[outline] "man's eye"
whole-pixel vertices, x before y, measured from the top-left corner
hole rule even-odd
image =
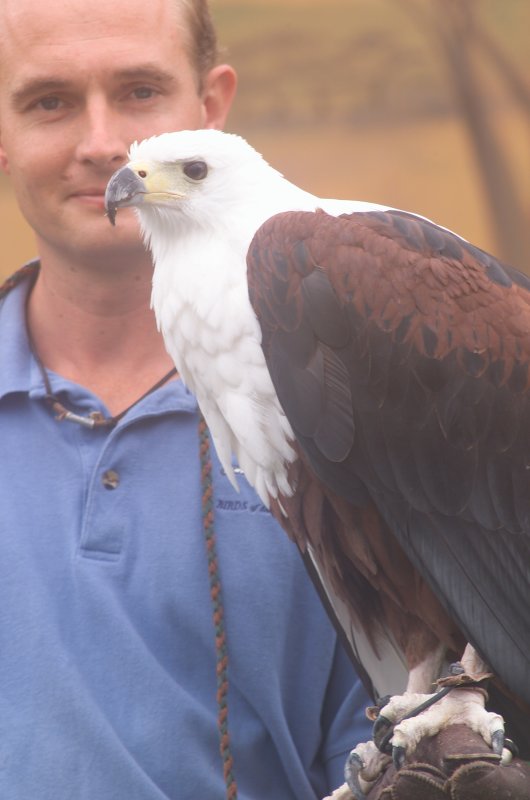
[[[156,92],[153,89],[147,86],[143,86],[135,89],[132,94],[137,99],[143,100],[152,98]]]
[[[53,96],[49,96],[51,97],[46,97],[39,100],[37,104],[41,109],[48,111],[53,111],[58,109],[60,105],[60,98]]]

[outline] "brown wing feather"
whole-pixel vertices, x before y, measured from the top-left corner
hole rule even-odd
[[[308,544],[325,570],[333,592],[345,602],[356,624],[363,626],[376,654],[378,650],[378,640],[382,634],[381,623],[391,632],[403,654],[408,669],[415,667],[441,641],[455,657],[463,651],[465,640],[429,587],[414,568],[396,539],[389,530],[372,502],[356,507],[334,492],[317,479],[300,450],[300,459],[292,465],[290,478],[298,491],[291,497],[272,502],[272,512],[303,552]]]
[[[249,294],[263,332],[263,348],[278,395],[313,474],[353,509],[348,531],[340,522],[332,540],[319,541],[319,524],[312,533],[313,545],[359,613],[359,589],[351,579],[349,561],[377,593],[420,617],[446,641],[458,639],[438,608],[430,620],[420,584],[403,594],[402,583],[417,584],[416,569],[429,585],[462,635],[472,642],[513,691],[530,703],[530,390],[530,280],[443,229],[402,212],[375,212],[335,217],[319,212],[282,214],[268,221],[257,233],[248,254]],[[413,566],[405,567],[395,552],[389,529]]]

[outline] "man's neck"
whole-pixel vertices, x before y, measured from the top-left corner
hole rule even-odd
[[[81,265],[65,265],[45,259],[28,303],[28,326],[35,350],[45,367],[86,387],[100,397],[112,414],[119,413],[146,392],[173,366],[157,330],[153,313],[150,307],[151,268],[148,257],[133,260],[129,269],[119,269],[114,266],[106,272],[91,273]]]

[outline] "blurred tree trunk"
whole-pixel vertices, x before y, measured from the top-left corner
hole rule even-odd
[[[497,131],[494,114],[490,110],[477,67],[479,45],[486,50],[491,61],[495,62],[497,71],[501,71],[504,80],[508,79],[512,92],[522,104],[524,111],[528,112],[530,101],[525,81],[503,51],[484,31],[478,15],[476,0],[428,0],[428,3],[405,0],[403,4],[417,21],[427,27],[431,36],[441,51],[458,108],[468,131],[484,188],[497,248],[497,254],[506,261],[526,271],[530,271],[530,239],[528,222],[521,195],[508,154],[501,144]]]
[[[477,44],[481,47],[485,55],[493,64],[511,92],[513,97],[530,121],[530,82],[516,67],[499,45],[484,27],[477,25],[475,29],[475,36]]]

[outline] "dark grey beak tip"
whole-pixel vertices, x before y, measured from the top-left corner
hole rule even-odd
[[[145,189],[142,181],[135,172],[126,165],[114,173],[108,182],[105,194],[105,207],[107,216],[114,227],[118,208],[135,205],[140,201]]]
[[[108,204],[106,208],[106,214],[112,226],[115,226],[116,222],[117,211],[117,207],[112,204]]]

